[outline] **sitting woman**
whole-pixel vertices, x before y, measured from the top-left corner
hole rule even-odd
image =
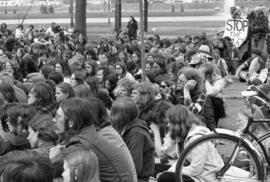
[[[166,116],[168,119],[168,124],[172,139],[179,142],[179,148],[180,152],[189,144],[196,139],[210,132],[210,130],[204,126],[204,124],[188,109],[184,106],[180,105],[177,105],[172,107],[167,111]],[[217,181],[215,172],[223,166],[223,161],[219,155],[216,151],[214,146],[211,151],[206,151],[210,148],[202,148],[196,153],[192,153],[190,157],[189,156],[190,164],[184,167],[182,172],[184,181],[190,181],[188,182],[197,181],[207,181],[212,182]],[[158,178],[157,182],[171,182],[175,181],[175,165],[173,165],[168,171],[161,174]]]
[[[235,76],[239,77],[240,81],[245,81],[249,83],[253,82],[257,77],[260,72],[264,67],[264,61],[261,55],[262,55],[261,51],[257,49],[253,49],[255,50],[252,50],[252,54],[250,58],[239,66],[235,74]]]
[[[178,73],[178,80],[176,86],[175,92],[172,92],[174,95],[175,100],[178,100],[177,104],[182,104],[184,105],[198,117],[203,121],[210,130],[214,130],[216,127],[216,123],[214,119],[214,112],[212,104],[210,98],[206,95],[204,82],[203,78],[197,70],[193,68],[182,68]]]
[[[123,63],[119,62],[115,64],[115,74],[117,75],[118,79],[126,78],[130,80],[131,81],[135,81],[135,79],[132,74],[128,72],[126,65]]]
[[[143,120],[138,119],[138,110],[136,105],[131,99],[125,98],[118,98],[113,104],[111,113],[111,117],[114,125],[116,129],[121,135],[126,144],[129,149],[134,162],[138,178],[138,181],[143,182],[148,182],[151,175],[152,175],[154,168],[154,145],[148,128],[146,124]]]
[[[71,153],[67,156],[65,158],[63,166],[64,170],[62,174],[63,180],[65,182],[100,182],[99,173],[99,165],[97,156],[93,152],[84,150],[79,150],[72,153]]]
[[[214,112],[214,118],[217,125],[220,118],[224,118],[226,116],[225,111],[225,109],[223,97],[223,93],[222,93],[226,85],[226,79],[221,77],[221,75],[220,71],[217,66],[211,63],[205,63],[200,66],[200,71],[202,72],[205,79],[205,83],[206,95],[210,97],[213,106]]]

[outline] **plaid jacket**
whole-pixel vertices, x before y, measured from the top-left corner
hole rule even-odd
[[[190,99],[185,99],[184,102],[185,106],[191,111],[195,114],[197,114],[201,112],[203,107],[206,100],[206,95],[203,93],[201,94],[197,97],[195,102],[194,102]]]

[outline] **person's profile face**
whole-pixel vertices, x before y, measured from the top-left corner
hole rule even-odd
[[[187,80],[184,74],[180,74],[177,81],[177,89],[182,90],[183,90],[184,87],[187,81]]]
[[[59,107],[57,111],[54,119],[52,120],[55,122],[56,128],[56,134],[63,134],[65,131],[65,117],[64,112],[62,108],[63,107]]]
[[[30,127],[28,127],[28,130],[29,134],[27,138],[27,139],[29,142],[31,146],[31,148],[37,148],[38,146],[38,132],[36,132]]]
[[[139,91],[135,89],[133,89],[131,95],[131,99],[137,104],[139,104],[141,100],[141,95]]]
[[[28,104],[32,104],[36,102],[37,98],[36,99],[36,94],[34,92],[34,88],[32,88],[29,93],[28,96]]]
[[[55,95],[57,103],[58,102],[59,103],[64,100],[68,98],[68,94],[63,93],[62,89],[58,87],[56,87]]]

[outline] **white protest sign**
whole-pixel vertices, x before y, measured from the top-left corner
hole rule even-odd
[[[247,19],[229,19],[226,21],[225,28],[225,29],[223,37],[227,37],[231,38],[232,42],[235,47],[240,47],[245,40],[246,40],[248,32],[249,23]]]

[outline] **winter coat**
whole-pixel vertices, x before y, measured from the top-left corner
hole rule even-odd
[[[99,169],[101,182],[134,182],[132,171],[132,166],[130,166],[128,162],[124,156],[122,152],[115,144],[110,142],[98,134],[95,126],[92,125],[87,127],[83,128],[81,132],[74,136],[66,143],[66,149],[62,152],[61,157],[62,159],[69,154],[75,151],[84,149],[85,150],[90,150],[94,152],[97,156],[99,164]]]
[[[134,120],[136,121],[129,122],[125,127],[124,131],[122,132],[122,136],[129,149],[134,162],[137,173],[138,179],[139,182],[148,182],[151,175],[153,174],[154,170],[154,154],[155,150],[153,141],[152,140],[151,135],[148,128],[146,124],[143,120],[137,119]]]

